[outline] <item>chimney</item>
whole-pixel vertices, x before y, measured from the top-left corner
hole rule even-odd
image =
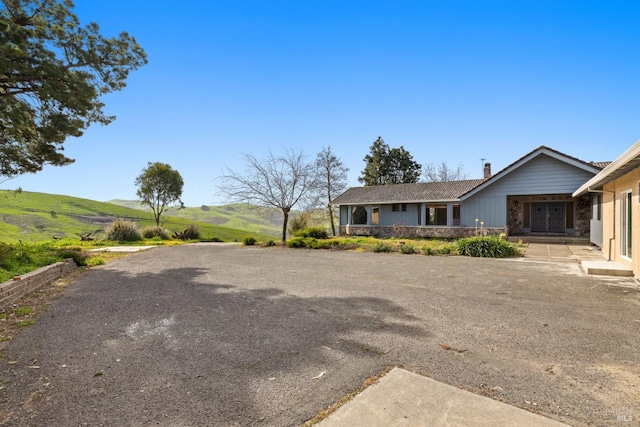
[[[484,166],[484,179],[486,180],[490,178],[492,174],[491,173],[491,163],[485,163]]]

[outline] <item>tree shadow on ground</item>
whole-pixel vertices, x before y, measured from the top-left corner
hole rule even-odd
[[[1,421],[23,425],[78,425],[83,423],[107,425],[298,425],[351,390],[365,378],[385,368],[384,355],[388,349],[374,338],[379,334],[425,337],[430,335],[401,307],[385,299],[368,297],[303,297],[289,294],[274,286],[248,289],[221,283],[212,283],[207,269],[185,267],[169,269],[156,273],[129,274],[114,268],[91,271],[67,290],[64,297],[57,300],[37,323],[20,334],[7,346],[5,360],[13,362],[4,366],[0,405]]]

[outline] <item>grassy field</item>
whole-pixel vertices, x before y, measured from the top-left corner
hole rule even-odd
[[[268,209],[260,208],[247,204],[229,204],[221,206],[211,206],[203,205],[199,207],[188,207],[181,209],[170,208],[167,212],[167,214],[174,217],[242,230],[253,233],[272,234],[277,235],[281,234],[282,226],[282,211],[275,209]],[[141,205],[136,201],[118,199],[109,201],[109,203],[134,209],[149,211],[149,208]]]
[[[30,192],[17,192],[0,189],[0,241],[5,243],[26,242],[38,242],[61,238],[79,239],[81,235],[91,234],[96,239],[104,238],[104,228],[117,218],[135,221],[141,228],[155,224],[151,212],[110,203],[101,202],[61,195]],[[267,227],[254,226],[245,228],[238,228],[201,221],[192,218],[171,216],[168,212],[161,217],[162,226],[174,232],[183,230],[190,224],[195,223],[199,226],[202,240],[219,239],[225,241],[241,241],[248,234],[254,235],[259,240],[278,239],[279,228],[273,232]],[[230,219],[227,223],[235,224]]]

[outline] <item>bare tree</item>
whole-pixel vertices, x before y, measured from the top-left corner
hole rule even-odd
[[[423,166],[423,177],[426,182],[446,182],[464,180],[468,177],[461,163],[455,170],[451,168],[444,162],[438,164],[430,163]]]
[[[336,233],[333,207],[331,204],[332,199],[343,192],[347,186],[347,174],[349,170],[333,152],[330,147],[323,147],[322,151],[317,155],[316,162],[316,166],[318,169],[318,186],[322,199],[326,202],[327,210],[331,225],[333,235],[336,236]]]
[[[265,159],[260,159],[250,154],[244,154],[247,169],[242,173],[227,168],[226,174],[220,177],[220,192],[225,195],[233,202],[244,202],[263,207],[274,207],[283,211],[282,241],[286,243],[286,235],[289,213],[293,207],[299,203],[303,203],[313,196],[314,191],[317,187],[317,176],[315,164],[306,162],[306,157],[303,152],[285,148],[285,154],[276,157],[270,150]]]

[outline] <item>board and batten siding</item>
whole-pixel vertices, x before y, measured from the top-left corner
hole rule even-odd
[[[484,227],[502,227],[508,225],[507,196],[544,195],[552,195],[571,194],[583,184],[594,176],[594,173],[576,167],[544,154],[542,154],[495,181],[468,198],[462,198],[461,209],[461,225],[470,227],[474,227],[476,218],[484,222]]]
[[[372,219],[370,216],[371,208],[373,206],[379,207],[378,224],[376,225],[385,226],[392,226],[398,223],[403,223],[407,226],[418,226],[418,217],[421,204],[412,204],[408,203],[406,206],[406,211],[393,211],[392,205],[364,205],[363,206],[368,212],[368,223],[370,223]],[[356,206],[346,205],[342,205],[340,208],[340,225],[346,225],[349,220],[349,209],[352,209]]]
[[[406,211],[392,211],[392,205],[379,205],[379,225],[384,226],[392,226],[397,223],[403,223],[407,226],[418,226],[418,220],[419,204],[406,204]]]

